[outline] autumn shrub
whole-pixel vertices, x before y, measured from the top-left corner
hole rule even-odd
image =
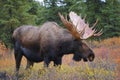
[[[43,63],[36,63],[33,68],[31,68],[27,70],[25,70],[25,64],[27,64],[23,62],[27,60],[23,59],[19,74],[19,80],[115,80],[116,78],[116,73],[117,65],[110,57],[109,59],[105,58],[104,59],[102,58],[97,58],[92,62],[86,62],[86,63],[82,61],[77,63],[75,61],[73,65],[66,64],[62,63],[64,64],[61,66],[55,67],[54,68],[52,62],[49,67],[50,68],[45,68],[43,67]],[[1,69],[0,67],[0,72],[7,72],[7,74],[11,80],[14,79],[15,75],[15,66],[14,62],[11,61],[15,61],[14,60],[12,55],[10,60],[10,57],[6,58],[5,62],[6,64],[3,63],[3,60],[1,64],[0,62]],[[67,59],[67,56],[66,57]],[[5,65],[2,65],[3,64]]]
[[[94,48],[107,47],[111,48],[115,48],[119,47],[120,49],[120,37],[112,37],[114,38],[109,38],[104,40],[94,41],[89,41],[91,40],[87,41],[90,46]]]
[[[0,58],[6,55],[7,51],[7,49],[4,44],[4,42],[3,44],[0,40]]]
[[[86,63],[82,62],[78,65],[76,66],[75,64],[74,66],[64,65],[64,64],[60,67],[61,66],[57,67],[53,67],[52,64],[49,68],[45,68],[40,64],[35,64],[40,67],[39,68],[39,69],[37,68],[36,70],[36,66],[35,66],[31,69],[24,71],[23,69],[21,73],[21,70],[20,73],[21,77],[20,75],[19,78],[21,80],[115,80],[116,78],[116,65],[115,63],[108,60],[108,61],[102,59],[98,59],[96,60],[95,61],[91,63],[91,62]]]
[[[92,47],[93,50],[95,54],[95,60],[92,62],[82,62],[84,61],[77,62],[73,61],[72,58],[73,55],[65,55],[63,58],[63,64],[61,66],[55,67],[54,67],[52,62],[49,67],[50,68],[44,68],[43,63],[44,62],[39,63],[35,63],[34,67],[27,70],[25,70],[26,62],[26,60],[23,56],[22,62],[19,73],[19,80],[118,80],[120,79],[119,74],[120,76],[120,61],[119,63],[120,57],[120,51],[119,38],[112,38],[112,40],[110,39],[105,40],[98,42],[92,42],[94,47]],[[6,72],[6,76],[7,74],[9,77],[9,79],[14,80],[15,74],[15,62],[13,54],[12,55],[8,55],[3,58],[0,59],[0,72]]]

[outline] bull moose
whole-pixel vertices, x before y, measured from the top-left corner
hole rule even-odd
[[[61,65],[62,63],[62,59],[63,55],[68,54],[73,54],[73,60],[77,61],[81,61],[79,60],[83,59],[83,61],[93,61],[95,56],[94,53],[91,48],[90,48],[81,40],[86,39],[92,36],[99,36],[102,34],[102,30],[100,31],[96,31],[95,28],[94,28],[97,23],[97,20],[94,24],[93,27],[89,27],[89,23],[85,23],[85,19],[83,19],[74,12],[70,12],[69,15],[70,20],[68,21],[64,16],[59,13],[59,16],[62,22],[67,29],[65,29],[61,27],[55,22],[46,22],[40,27],[31,26],[29,25],[25,26],[21,26],[14,30],[13,34],[14,46],[14,52],[16,64],[16,71],[19,71],[20,64],[21,62],[22,56],[25,56],[27,60],[27,64],[26,68],[28,68],[33,65],[34,62],[39,62],[44,61],[44,66],[48,67],[51,60],[52,61],[54,62],[54,66],[57,65]]]

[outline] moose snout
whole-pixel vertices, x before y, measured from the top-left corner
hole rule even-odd
[[[84,63],[85,62],[89,61],[92,62],[94,60],[95,56],[93,53],[90,53],[88,56],[83,58]]]
[[[95,56],[93,53],[88,56],[88,60],[91,62],[94,60]]]

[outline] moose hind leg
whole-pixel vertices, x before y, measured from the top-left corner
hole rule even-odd
[[[16,71],[18,71],[20,67],[21,61],[23,55],[22,55],[21,51],[15,51],[14,55],[15,57],[16,67]]]
[[[18,78],[18,72],[20,67],[21,61],[23,55],[22,55],[21,51],[15,51],[14,53],[16,66],[16,73],[15,74],[17,80]]]
[[[34,64],[31,60],[30,62],[27,58],[27,62],[26,69],[30,69],[28,68],[33,67]]]
[[[20,67],[21,61],[23,55],[21,50],[20,47],[20,43],[17,41],[16,40],[14,47],[14,54],[16,67],[16,75],[15,73],[16,77],[17,79],[18,77],[18,72]]]

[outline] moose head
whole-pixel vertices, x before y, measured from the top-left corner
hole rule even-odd
[[[74,12],[71,11],[69,14],[70,21],[69,19],[68,21],[66,16],[66,19],[63,15],[62,16],[60,12],[59,15],[59,16],[61,20],[64,25],[69,31],[75,39],[77,44],[75,45],[79,47],[75,47],[75,50],[73,58],[75,61],[79,61],[83,58],[84,61],[89,61],[87,60],[92,61],[93,61],[95,56],[93,51],[83,42],[81,41],[87,39],[93,36],[100,36],[102,33],[102,29],[99,31],[96,30],[95,27],[98,21],[97,19],[96,21],[91,28],[89,25],[89,23],[85,23],[85,18],[82,19],[81,16],[79,16]]]

